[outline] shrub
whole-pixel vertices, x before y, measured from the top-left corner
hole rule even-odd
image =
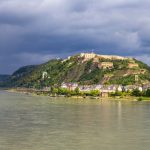
[[[132,92],[132,96],[142,96],[142,92],[140,90],[136,89],[135,88]]]

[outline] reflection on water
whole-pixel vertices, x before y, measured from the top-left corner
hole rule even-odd
[[[4,92],[0,92],[0,150],[146,150],[150,149],[150,102],[103,102],[96,100],[74,100],[62,98],[56,99],[45,97],[34,97],[21,94],[9,93]]]

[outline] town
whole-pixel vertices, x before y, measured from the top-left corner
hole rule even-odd
[[[109,55],[96,55],[96,54],[92,52],[93,53],[82,53],[77,57],[82,58],[82,63],[86,62],[92,59],[94,63],[96,63],[98,68],[101,69],[106,70],[110,70],[114,68],[114,64],[109,60],[129,60],[128,67],[130,69],[134,69],[134,72],[130,72],[130,70],[123,76],[126,76],[130,74],[134,75],[135,84],[130,85],[114,84],[108,84],[108,85],[103,82],[99,83],[100,84],[86,85],[80,85],[79,83],[73,82],[64,82],[58,87],[69,91],[73,91],[77,90],[81,93],[88,93],[92,91],[93,91],[97,92],[96,96],[104,97],[108,97],[112,95],[120,95],[122,95],[117,93],[130,93],[130,95],[135,91],[137,92],[136,96],[144,95],[143,93],[150,89],[150,83],[140,84],[138,84],[140,74],[145,74],[146,70],[144,69],[135,69],[139,67],[139,66],[134,60],[133,58],[128,58],[119,56]],[[47,72],[43,72],[42,79],[49,78]],[[98,60],[103,58],[107,60],[108,61],[100,62]],[[42,89],[46,91],[51,89],[51,87],[44,87],[46,88]],[[70,55],[68,58],[62,61],[62,63],[63,63],[71,58]],[[106,75],[103,80],[103,81],[105,80],[106,81],[109,77]],[[62,94],[61,92],[60,94]]]
[[[70,56],[65,59],[56,58],[52,61],[42,65],[32,72],[27,73],[26,77],[26,73],[22,72],[23,68],[16,72],[12,77],[13,81],[17,81],[18,78],[21,86],[17,86],[19,90],[26,91],[41,94],[39,93],[44,93],[51,96],[79,96],[84,97],[88,96],[99,97],[107,97],[118,96],[122,97],[129,96],[139,96],[137,97],[145,96],[150,97],[150,77],[149,79],[150,73],[150,68],[145,64],[133,58],[113,55],[103,55],[92,53],[82,53],[72,56]]]
[[[95,91],[99,91],[101,97],[107,97],[110,95],[108,94],[119,92],[134,92],[132,91],[137,90],[141,92],[148,90],[150,88],[150,84],[145,85],[141,86],[137,85],[129,85],[125,86],[121,85],[100,85],[102,84],[94,85],[79,85],[76,83],[62,83],[61,88],[66,89],[72,91],[73,91],[78,88],[80,92],[86,92]]]

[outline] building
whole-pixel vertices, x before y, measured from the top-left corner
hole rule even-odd
[[[79,90],[83,92],[89,92],[96,89],[94,87],[93,85],[85,85],[83,86],[79,86]]]
[[[82,53],[81,52],[80,57],[84,58],[84,61],[87,61],[91,59],[95,58],[96,54],[92,53]]]
[[[98,67],[101,69],[112,69],[114,67],[112,62],[102,62],[98,64]]]
[[[99,59],[100,58],[96,57],[93,59],[93,63],[99,63]]]
[[[115,92],[116,91],[112,88],[111,90],[111,87],[103,87],[102,89],[101,87],[100,94],[101,92],[100,96],[103,97],[109,97],[109,93]]]
[[[103,85],[99,84],[94,86],[94,90],[99,90],[103,88]]]
[[[142,89],[145,90],[150,89],[150,84],[147,84],[143,85]]]
[[[141,86],[133,85],[126,85],[128,86],[124,86],[124,91],[127,91],[125,92],[130,91],[131,92],[136,89],[140,90],[142,93],[143,89]]]
[[[107,91],[110,93],[115,92],[117,89],[118,88],[114,85],[111,85],[107,86]]]
[[[135,82],[138,82],[139,80],[139,75],[135,75]]]
[[[64,88],[70,90],[75,90],[78,86],[78,84],[76,83],[62,83],[61,88]]]
[[[122,92],[123,90],[123,86],[119,85],[118,84],[117,91]]]
[[[102,97],[106,97],[104,98],[109,97],[109,93],[107,92],[101,92],[100,96]]]
[[[67,83],[62,83],[61,86],[61,88],[63,88],[67,89],[68,88]]]
[[[145,74],[146,73],[146,69],[141,69],[140,72],[140,74]]]
[[[128,68],[132,69],[130,68],[136,68],[140,66],[136,63],[129,63],[128,66]]]
[[[48,73],[47,72],[43,72],[42,75],[42,79],[48,78]]]
[[[100,59],[104,59],[117,60],[124,60],[129,59],[121,56],[111,55],[97,55]]]
[[[138,90],[142,92],[143,90],[143,88],[142,87],[138,87]]]
[[[96,57],[99,58],[96,60],[95,61],[99,60],[98,59],[103,59],[116,60],[125,60],[130,59],[125,57],[114,55],[99,55],[92,52],[93,53],[82,53],[81,52],[80,57],[84,58],[84,61],[87,61]]]
[[[117,92],[115,91],[122,92],[123,91],[123,87],[120,85],[109,85],[108,88],[109,92]]]

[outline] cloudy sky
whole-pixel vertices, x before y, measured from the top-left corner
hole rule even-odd
[[[111,54],[127,56],[132,56],[144,61],[150,65],[150,1],[148,0],[0,0],[0,74],[11,73],[19,67],[25,65],[42,63],[52,58],[59,57],[63,57],[81,52],[91,51],[91,49],[94,49],[96,53],[105,54]]]

